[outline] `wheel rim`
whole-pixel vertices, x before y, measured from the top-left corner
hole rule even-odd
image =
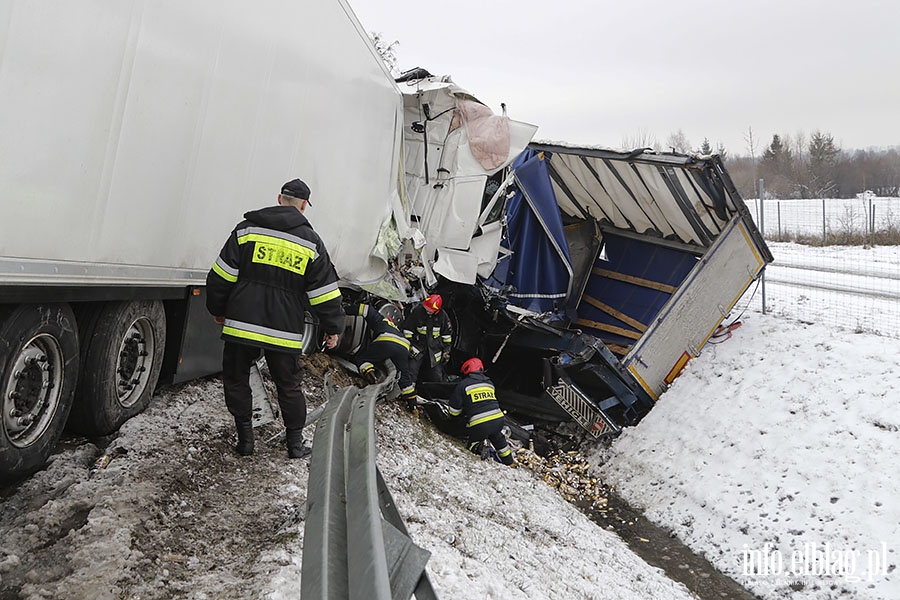
[[[152,324],[149,319],[143,317],[134,321],[126,331],[118,353],[116,369],[118,403],[124,407],[129,407],[135,404],[141,397],[147,386],[155,348],[155,340]]]
[[[59,342],[54,336],[44,333],[31,338],[21,349],[17,355],[3,391],[3,422],[10,443],[19,448],[27,447],[42,437],[53,418],[59,405],[63,375],[63,355]]]

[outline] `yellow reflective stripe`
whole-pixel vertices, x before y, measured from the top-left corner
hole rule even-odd
[[[451,407],[448,407],[448,413],[452,416],[457,416],[461,414],[462,410],[460,409],[455,409]]]
[[[231,336],[254,341],[263,342],[268,344],[290,348],[302,349],[302,340],[290,340],[260,333],[248,331],[228,326],[224,326],[222,330],[223,334],[231,335]]]
[[[504,457],[512,454],[511,449],[509,446],[505,446],[505,447],[497,452],[500,457]]]
[[[223,279],[231,283],[237,282],[238,277],[230,274],[224,271],[218,264],[214,263],[212,267],[212,270]]]
[[[367,309],[366,305],[360,304],[358,308],[358,316],[365,316],[367,311],[365,310]]]
[[[503,417],[502,411],[496,410],[486,414],[483,416],[473,419],[468,422],[467,427],[472,427],[485,422]]]
[[[374,342],[385,341],[390,341],[395,343],[403,347],[408,351],[410,347],[409,341],[395,334],[388,333],[384,333],[375,338]]]
[[[317,305],[328,301],[337,298],[341,298],[341,293],[339,289],[336,289],[321,295],[314,297],[310,297],[310,305]]]
[[[406,387],[401,390],[401,394],[411,394],[415,392],[415,385],[411,385],[407,387]]]

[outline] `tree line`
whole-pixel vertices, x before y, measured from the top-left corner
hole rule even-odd
[[[719,154],[724,160],[726,168],[743,198],[758,198],[758,179],[764,179],[766,195],[771,198],[794,199],[823,198],[852,198],[868,189],[878,196],[900,196],[900,146],[884,149],[844,150],[839,147],[830,133],[816,130],[808,137],[801,132],[793,136],[776,134],[760,153],[751,127],[745,137],[750,156],[731,156],[721,144],[714,149],[706,138],[698,148],[691,148],[681,130],[669,136],[664,149],[682,153]],[[628,139],[626,146],[635,141]]]

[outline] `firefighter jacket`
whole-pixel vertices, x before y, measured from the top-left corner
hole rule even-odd
[[[371,342],[377,342],[388,341],[397,344],[406,350],[410,349],[410,343],[392,320],[380,313],[371,306],[366,304],[360,304],[348,310],[347,314],[362,316],[366,323]]]
[[[419,303],[404,321],[401,328],[405,336],[411,343],[410,353],[415,359],[422,353],[426,353],[429,367],[434,367],[441,363],[444,357],[449,355],[452,342],[452,331],[449,318],[444,310],[435,314],[431,314]]]
[[[503,413],[496,398],[495,388],[491,380],[482,372],[473,372],[459,381],[451,394],[448,413],[452,416],[466,418],[466,427],[471,427],[497,419],[503,418]]]
[[[222,340],[297,354],[301,353],[304,343],[317,345],[320,340],[303,340],[305,309],[317,314],[325,334],[343,333],[344,317],[337,275],[323,243],[305,216],[292,206],[273,206],[245,213],[245,219],[234,228],[207,276],[207,308],[212,315],[225,317],[222,333]]]

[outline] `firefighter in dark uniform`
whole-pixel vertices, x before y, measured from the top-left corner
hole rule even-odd
[[[493,383],[484,373],[483,362],[478,358],[472,358],[463,363],[461,371],[464,376],[457,384],[450,397],[448,413],[453,417],[461,417],[466,420],[467,448],[474,453],[479,455],[485,439],[489,440],[503,464],[513,465],[514,461],[511,448],[502,430],[505,424],[505,418],[497,400]]]
[[[222,374],[226,406],[235,419],[238,441],[235,450],[244,457],[253,453],[252,396],[248,378],[251,366],[262,350],[277,389],[278,400],[286,429],[288,455],[292,458],[303,458],[311,452],[301,437],[307,414],[306,402],[301,386],[301,369],[299,357],[305,345],[335,347],[345,320],[336,273],[325,246],[303,213],[309,203],[310,189],[303,181],[296,179],[284,184],[278,197],[278,205],[248,212],[231,233],[207,277],[207,308],[221,326],[224,345]],[[324,331],[324,340],[304,339],[304,313],[307,308],[316,314]]]
[[[442,308],[442,297],[438,294],[431,294],[425,298],[421,304],[415,307],[404,321],[401,327],[405,336],[410,342],[410,351],[409,370],[414,384],[419,381],[430,382],[441,382],[445,380],[443,366],[449,359],[452,342],[452,331],[449,318]],[[408,408],[414,409],[416,400],[416,393],[414,388],[408,393],[401,395],[401,399],[407,402]]]
[[[366,323],[370,340],[366,346],[351,358],[357,367],[361,376],[368,382],[373,384],[377,382],[375,363],[381,363],[388,359],[392,361],[399,373],[399,383],[401,395],[406,395],[415,392],[415,385],[409,371],[409,351],[410,343],[391,319],[383,315],[371,306],[367,304],[362,303],[347,310],[347,314],[362,316]]]

